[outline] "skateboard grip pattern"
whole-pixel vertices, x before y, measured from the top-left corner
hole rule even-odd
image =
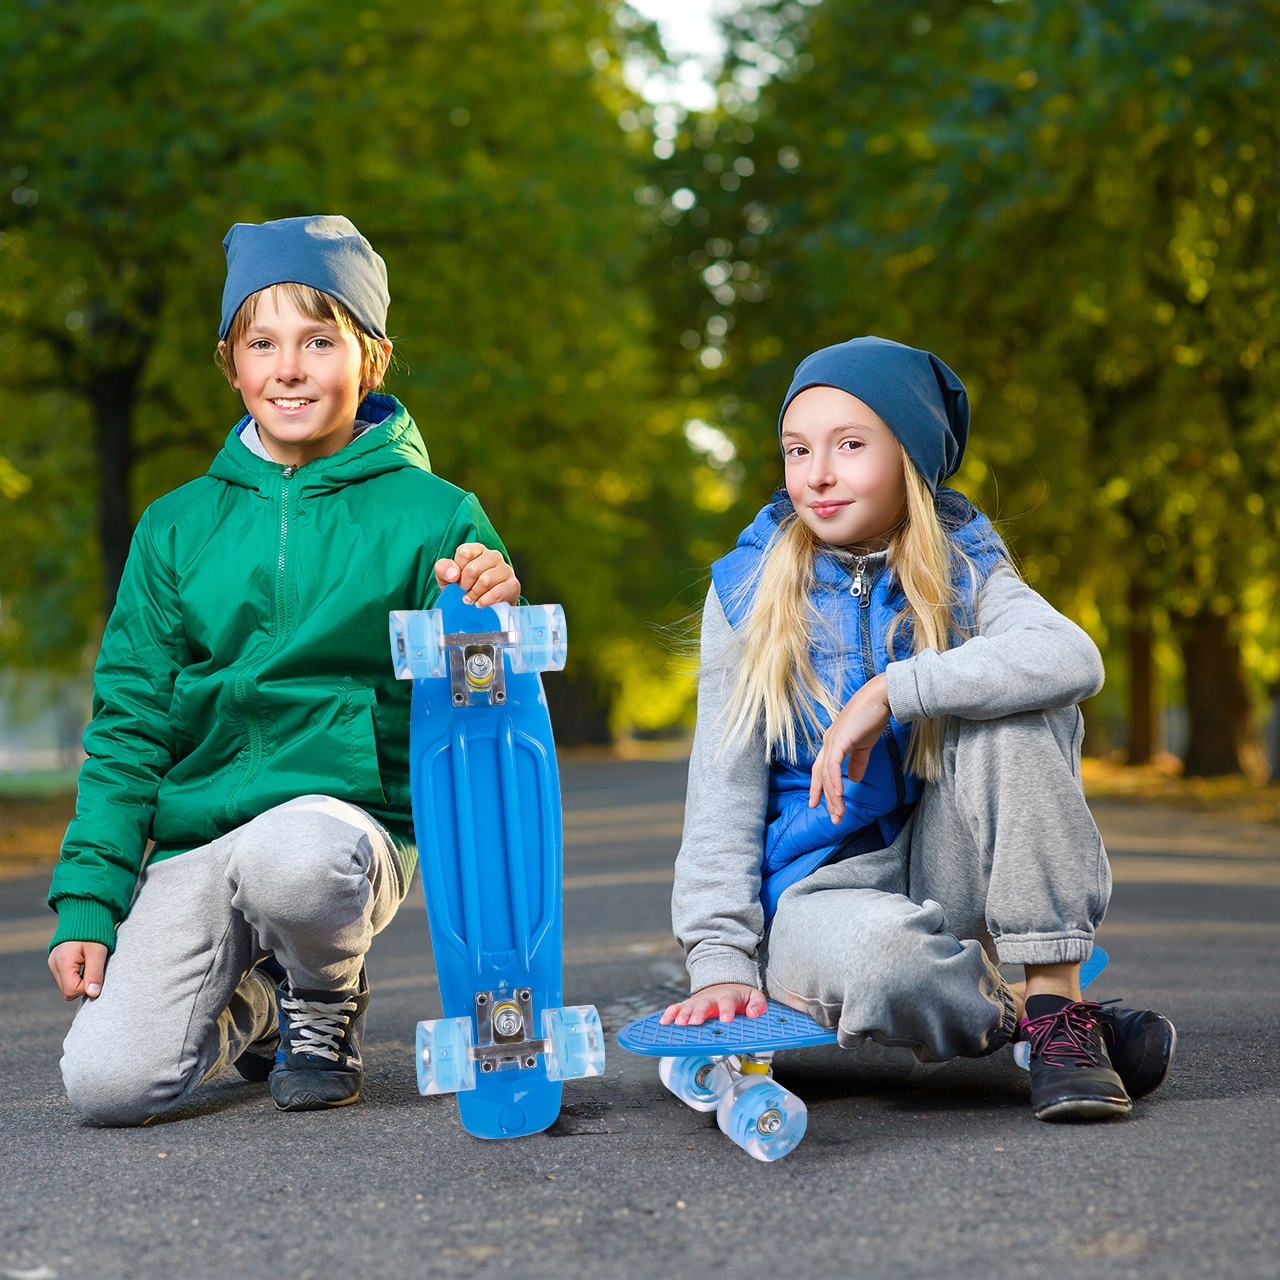
[[[789,1048],[809,1047],[836,1043],[836,1033],[804,1014],[770,999],[766,1013],[755,1019],[740,1014],[729,1024],[712,1018],[699,1026],[660,1025],[661,1011],[624,1026],[618,1033],[618,1044],[629,1052],[649,1056],[681,1056],[702,1053],[714,1056],[744,1053],[760,1053]]]

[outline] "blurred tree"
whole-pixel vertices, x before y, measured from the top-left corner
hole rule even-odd
[[[417,416],[440,474],[478,493],[514,553],[529,596],[565,602],[576,642],[560,703],[591,702],[615,675],[604,659],[610,636],[632,632],[641,618],[670,615],[671,583],[687,564],[689,456],[673,415],[653,395],[646,300],[633,283],[638,248],[631,195],[641,170],[614,117],[629,102],[617,71],[610,6],[587,0],[441,0],[425,8],[398,0],[369,0],[354,9],[299,3],[48,0],[0,7],[0,175],[8,179],[0,212],[0,374],[11,463],[34,487],[0,509],[4,648],[11,660],[75,662],[114,596],[136,514],[155,496],[201,472],[243,408],[212,365],[224,264],[220,241],[230,224],[319,211],[347,213],[388,261],[399,370],[391,385]],[[603,713],[566,705],[566,716],[598,735]]]
[[[661,184],[660,206],[673,240],[652,256],[653,293],[669,333],[670,376],[698,382],[697,406],[732,433],[748,468],[742,503],[728,517],[736,525],[779,478],[774,415],[795,362],[813,348],[870,331],[934,349],[965,377],[975,404],[973,438],[958,484],[1004,522],[1028,579],[1091,630],[1111,654],[1128,651],[1132,758],[1152,751],[1153,642],[1174,642],[1182,655],[1191,728],[1188,773],[1236,772],[1255,739],[1240,650],[1257,678],[1280,675],[1280,636],[1275,607],[1280,486],[1280,257],[1276,86],[1280,81],[1280,6],[1273,0],[1087,0],[1071,5],[902,0],[830,0],[818,9],[764,3],[737,14],[723,95],[732,110],[685,126]]]

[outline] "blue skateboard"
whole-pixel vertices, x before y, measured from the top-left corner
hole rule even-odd
[[[777,1051],[837,1044],[837,1034],[800,1011],[770,1000],[765,1014],[753,1019],[741,1015],[727,1023],[714,1019],[695,1026],[662,1025],[660,1011],[622,1027],[618,1035],[619,1046],[638,1055],[659,1057],[659,1077],[666,1088],[692,1109],[702,1112],[715,1111],[721,1131],[754,1158],[765,1162],[782,1158],[798,1145],[807,1128],[807,1109],[803,1101],[772,1078],[772,1056]],[[1081,965],[1080,984],[1085,988],[1107,967],[1108,955],[1095,945],[1089,960]],[[1017,1051],[1027,1046],[1015,1044],[1015,1060],[1025,1067]]]
[[[463,603],[459,586],[444,587],[437,609],[390,613],[390,638],[396,675],[414,681],[410,730],[411,804],[444,1018],[419,1022],[416,1037],[417,1083],[422,1094],[457,1093],[462,1125],[477,1138],[509,1138],[545,1130],[560,1114],[561,1081],[603,1074],[605,1041],[595,1006],[562,1007],[561,808],[554,742],[539,671],[563,669],[566,647],[565,619],[560,605],[480,608]]]

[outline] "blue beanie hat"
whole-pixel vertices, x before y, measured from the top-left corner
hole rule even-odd
[[[779,416],[779,432],[788,406],[800,392],[815,386],[831,386],[855,396],[871,407],[893,432],[932,491],[958,470],[964,453],[969,425],[969,404],[966,390],[957,375],[932,353],[868,335],[822,349],[808,356],[797,368]]]
[[[317,215],[276,220],[260,224],[236,223],[222,240],[227,259],[227,277],[223,294],[219,338],[224,339],[240,306],[249,296],[272,285],[289,282],[311,286],[342,303],[360,327],[377,339],[385,338],[389,296],[385,263],[349,219],[341,216]]]

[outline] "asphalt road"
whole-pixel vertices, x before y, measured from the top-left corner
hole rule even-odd
[[[1029,1116],[1026,1079],[1006,1051],[990,1059],[921,1069],[904,1050],[812,1051],[780,1056],[778,1076],[810,1106],[809,1134],[793,1154],[772,1166],[755,1163],[659,1086],[655,1060],[628,1057],[611,1042],[605,1078],[567,1084],[562,1119],[544,1135],[496,1144],[467,1137],[452,1098],[417,1095],[411,1056],[415,1020],[440,1013],[419,893],[373,945],[365,1098],[342,1112],[288,1115],[275,1111],[265,1087],[219,1078],[181,1116],[135,1131],[82,1125],[62,1096],[56,1060],[73,1011],[55,992],[44,963],[43,877],[0,881],[0,1275],[37,1280],[470,1276],[641,1277],[748,1274],[818,1277],[1280,1276],[1280,1071],[1280,841],[1267,829],[1228,828],[1169,810],[1098,807],[1119,880],[1101,939],[1113,958],[1096,991],[1167,1012],[1180,1028],[1179,1060],[1168,1085],[1125,1120],[1094,1126],[1047,1126]],[[684,972],[668,931],[669,874],[680,825],[684,766],[654,763],[571,763],[563,770],[566,807],[566,1002],[596,1002],[610,1030],[680,991]]]

